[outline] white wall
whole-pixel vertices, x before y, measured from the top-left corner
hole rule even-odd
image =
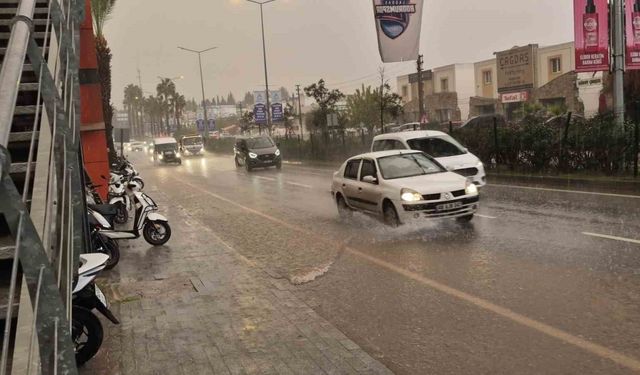
[[[550,80],[554,79],[563,74],[575,70],[575,59],[574,46],[573,42],[556,45],[547,47],[542,47],[538,49],[537,66],[536,68],[537,72],[537,83],[536,87],[541,87],[548,83]],[[549,59],[558,55],[561,59],[561,64],[562,72],[553,76],[550,76],[550,66]]]
[[[461,118],[463,121],[469,118],[469,108],[470,98],[474,96],[476,92],[475,77],[475,71],[474,64],[455,64],[455,86],[454,88],[458,95],[458,106],[461,112]]]
[[[588,118],[595,116],[598,112],[600,93],[603,87],[603,72],[599,72],[594,75],[591,73],[578,73],[578,82],[583,81],[589,82],[588,85],[579,84],[578,86],[580,99],[584,105],[585,117]]]
[[[495,58],[493,59],[487,60],[475,63],[474,65],[475,75],[475,96],[480,97],[488,97],[484,95],[484,86],[483,71],[491,70],[492,74],[491,94],[490,98],[498,98],[497,85],[497,63]]]

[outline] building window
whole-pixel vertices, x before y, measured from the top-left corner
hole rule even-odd
[[[449,90],[449,83],[448,78],[443,78],[440,80],[441,92],[448,92]]]
[[[550,59],[550,66],[551,72],[555,74],[563,72],[562,71],[561,57],[554,57]]]
[[[403,84],[401,91],[402,89],[402,96],[403,98],[407,98],[408,96],[408,86],[404,85]]]
[[[492,84],[492,72],[491,70],[487,70],[482,72],[483,78],[483,82],[485,85],[489,85]]]

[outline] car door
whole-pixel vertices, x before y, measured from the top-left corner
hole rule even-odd
[[[247,160],[248,154],[247,144],[245,140],[240,140],[238,144],[238,151],[237,149],[238,155],[238,160],[240,161],[241,165],[245,165],[247,164]]]
[[[375,161],[371,159],[363,159],[361,165],[359,177],[356,188],[357,187],[358,201],[362,209],[372,212],[376,212],[380,211],[379,205],[381,200],[382,192],[379,183],[379,178]],[[376,179],[376,183],[366,182],[363,180],[368,176],[374,177]]]
[[[355,208],[362,208],[358,201],[358,174],[360,167],[361,159],[348,160],[345,168],[341,186],[342,191],[349,205]]]

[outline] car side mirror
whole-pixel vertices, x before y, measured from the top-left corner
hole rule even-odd
[[[364,176],[362,180],[363,182],[373,184],[378,184],[378,180],[376,177],[369,175],[368,176]]]

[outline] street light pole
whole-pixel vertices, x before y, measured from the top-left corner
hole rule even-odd
[[[213,50],[219,47],[212,47],[202,50],[198,51],[178,46],[178,48],[189,52],[196,53],[198,56],[200,75],[202,95],[202,106],[204,115],[204,138],[208,140],[209,134],[209,128],[207,112],[205,94],[204,86],[202,65],[201,58],[201,54],[208,51]]]
[[[268,79],[268,73],[266,51],[266,46],[265,37],[264,26],[263,5],[276,1],[277,0],[269,0],[260,2],[255,0],[246,0],[260,6],[261,26],[262,35],[263,53],[264,69],[265,79],[266,95],[267,117],[267,125],[270,133],[271,131],[271,118],[270,95]]]

